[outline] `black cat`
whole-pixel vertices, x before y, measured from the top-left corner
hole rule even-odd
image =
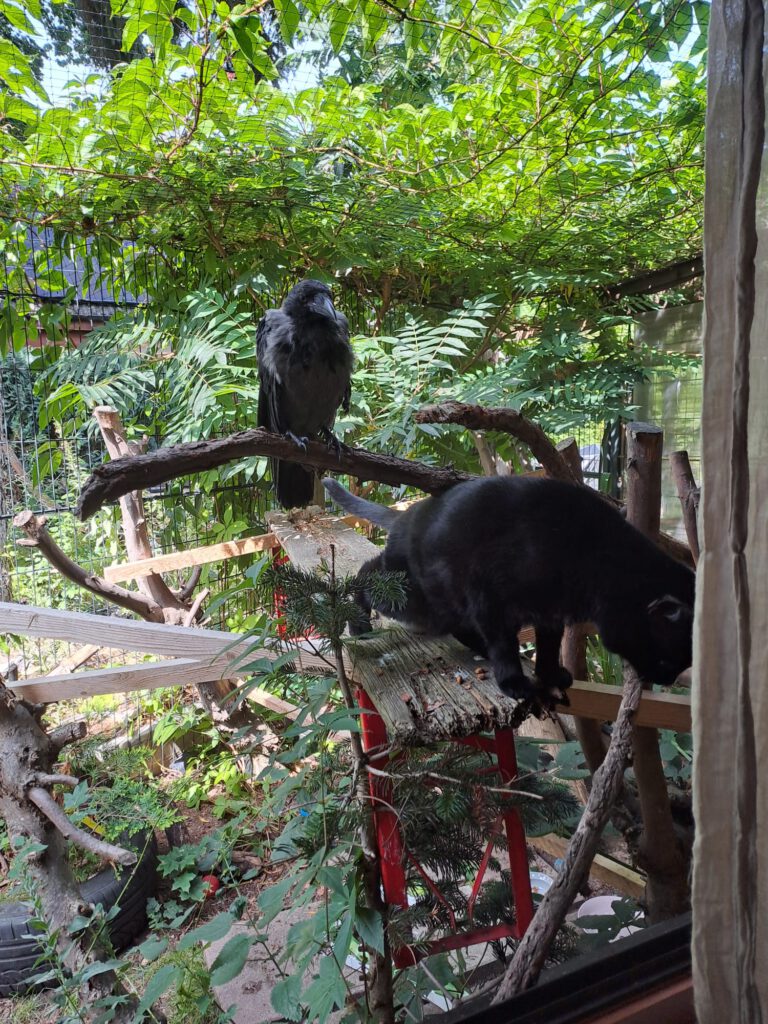
[[[416,629],[438,635],[450,634],[490,660],[500,689],[511,697],[547,703],[547,695],[559,697],[572,681],[570,673],[559,664],[559,648],[566,623],[595,622],[605,647],[626,659],[646,682],[668,685],[691,663],[695,573],[660,550],[591,489],[543,478],[495,477],[466,481],[400,512],[354,496],[333,479],[323,479],[324,487],[340,506],[390,531],[385,549],[359,570],[359,604],[368,615],[373,605],[365,580],[372,571],[402,571],[407,576],[408,600],[403,608],[376,604],[375,609]],[[517,633],[525,624],[535,626],[537,688],[523,675]]]

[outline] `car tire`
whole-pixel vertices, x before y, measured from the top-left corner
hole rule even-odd
[[[124,950],[147,927],[147,901],[157,891],[157,845],[154,835],[145,832],[133,837],[130,843],[140,854],[136,864],[116,872],[111,868],[101,870],[80,885],[83,901],[90,904],[101,904],[106,911],[119,902],[119,912],[107,925],[111,943],[117,952]],[[32,929],[30,907],[22,903],[11,903],[4,905],[0,904],[0,997],[6,997],[25,992],[31,988],[31,979],[46,968],[39,961],[43,950],[38,932]]]

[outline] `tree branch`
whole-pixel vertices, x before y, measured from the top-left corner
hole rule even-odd
[[[83,487],[76,508],[76,514],[83,520],[87,519],[106,503],[115,501],[128,492],[166,482],[181,476],[199,473],[253,455],[274,456],[287,461],[298,462],[306,466],[378,481],[390,485],[409,485],[431,493],[442,491],[459,482],[470,478],[469,474],[386,455],[371,453],[359,448],[343,449],[339,453],[329,450],[325,443],[310,440],[305,453],[288,439],[258,428],[238,432],[228,438],[179,444],[134,457],[123,457],[97,467]]]
[[[37,773],[34,777],[35,784],[40,787],[47,786],[49,787],[57,784],[67,786],[71,788],[76,788],[80,780],[76,777],[68,774],[60,773]]]
[[[86,833],[73,824],[71,820],[55,801],[49,791],[40,787],[32,787],[27,792],[27,797],[51,822],[64,838],[74,843],[81,848],[98,856],[107,861],[126,866],[136,863],[138,857],[135,853],[99,839]]]
[[[511,434],[524,442],[551,477],[570,483],[577,483],[574,473],[542,429],[517,411],[510,408],[494,409],[452,401],[438,405],[424,406],[414,414],[414,420],[419,423],[451,423],[461,425],[473,431],[484,430],[495,430]]]
[[[563,864],[554,883],[544,896],[506,971],[492,1003],[496,1004],[530,987],[536,980],[544,964],[553,940],[582,884],[596,853],[602,831],[621,788],[632,741],[633,718],[638,708],[643,690],[642,684],[636,673],[630,671],[625,682],[622,699],[605,760],[594,776],[588,803],[568,847]]]
[[[144,595],[129,591],[115,584],[110,583],[93,574],[89,573],[66,555],[59,547],[45,528],[45,520],[28,510],[20,513],[13,519],[13,525],[26,533],[28,539],[19,541],[21,545],[37,547],[50,564],[62,575],[76,584],[104,599],[133,612],[148,621],[159,622],[164,621],[162,608]]]
[[[51,732],[48,737],[54,749],[58,754],[64,747],[80,739],[84,738],[87,732],[87,727],[85,721],[76,721],[62,724]]]

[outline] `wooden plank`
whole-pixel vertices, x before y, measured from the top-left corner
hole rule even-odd
[[[525,716],[526,709],[500,692],[486,664],[468,649],[451,638],[431,638],[394,627],[347,643],[346,655],[350,677],[367,691],[383,720],[393,746],[409,746],[445,740],[500,728],[517,727]],[[482,665],[484,678],[480,678],[474,673]],[[456,675],[461,672],[463,683],[457,682]]]
[[[100,646],[172,657],[179,656],[213,658],[220,654],[233,658],[243,658],[247,662],[253,645],[240,634],[208,629],[195,629],[79,612],[68,612],[10,603],[0,602],[0,632],[80,642],[86,641],[93,642]],[[327,661],[306,648],[296,650],[296,661],[300,671],[327,672],[329,668]],[[274,658],[281,652],[261,649],[258,653]]]
[[[60,661],[47,675],[54,676],[65,673],[71,673],[84,664],[97,653],[102,649],[99,645],[87,644],[79,647]]]
[[[127,563],[118,563],[105,567],[102,575],[107,581],[115,583],[148,576],[153,574],[164,573],[272,549],[278,544],[273,533],[269,533],[189,549],[160,555]]]
[[[214,682],[224,678],[233,678],[232,658],[223,657],[210,661],[191,659],[175,659],[126,667],[116,667],[42,678],[31,678],[17,683],[12,687],[17,696],[38,703],[50,703],[61,700],[82,698],[97,695]],[[301,709],[259,687],[249,688],[247,698],[266,708],[295,719]]]
[[[643,694],[635,723],[639,725],[690,733],[692,728],[690,695],[686,695],[647,691]],[[557,710],[580,717],[596,719],[602,721],[615,721],[621,697],[621,689],[613,686],[577,680],[568,691],[570,707],[558,706]]]
[[[625,864],[597,853],[590,868],[590,876],[626,895],[635,898],[643,898],[645,893],[645,876]],[[556,858],[564,858],[568,845],[568,840],[555,834],[548,834],[540,837],[532,837],[528,839],[529,844]]]

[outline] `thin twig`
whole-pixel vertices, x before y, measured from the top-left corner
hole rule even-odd
[[[369,773],[380,777],[396,779],[402,779],[418,777],[426,777],[457,785],[465,786],[467,781],[429,770],[419,771],[409,771],[407,775],[400,773],[390,772],[379,769],[367,764],[366,769]],[[477,785],[489,792],[507,795],[512,794],[536,800],[543,800],[541,795],[504,787],[491,786],[478,782]]]

